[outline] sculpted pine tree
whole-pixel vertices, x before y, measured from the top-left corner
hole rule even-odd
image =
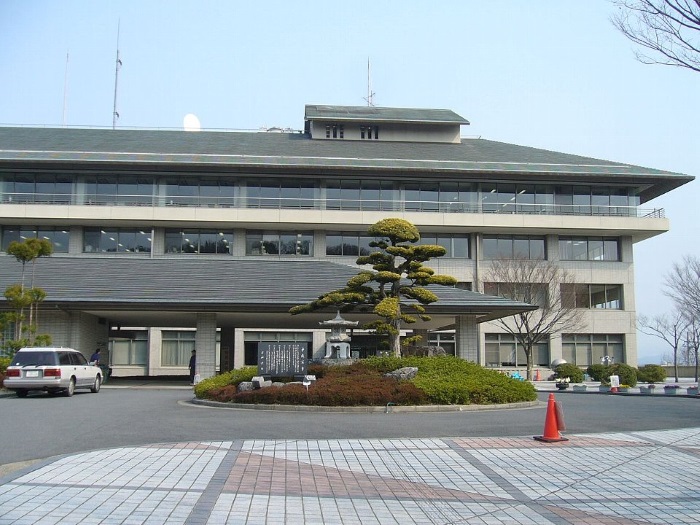
[[[415,323],[419,319],[429,321],[431,316],[426,315],[425,305],[436,302],[439,298],[425,286],[432,285],[453,286],[457,281],[451,276],[435,274],[432,269],[423,264],[429,260],[445,255],[446,251],[443,246],[414,244],[420,240],[419,230],[412,224],[402,219],[390,218],[377,222],[368,229],[368,234],[376,238],[369,246],[378,249],[366,256],[360,256],[355,263],[359,265],[372,265],[372,271],[364,270],[348,281],[345,288],[328,292],[312,302],[294,307],[290,311],[293,315],[331,307],[341,308],[345,311],[356,309],[360,311],[371,311],[380,318],[363,326],[377,334],[388,335],[390,351],[397,357],[401,357],[401,325]],[[412,344],[418,337],[404,338],[403,344]]]

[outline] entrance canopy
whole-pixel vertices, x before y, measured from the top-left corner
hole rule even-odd
[[[34,286],[42,288],[48,294],[41,309],[57,309],[70,312],[82,311],[107,320],[111,326],[196,326],[196,313],[216,313],[217,325],[241,328],[314,329],[337,309],[292,316],[289,312],[290,307],[308,302],[331,290],[343,288],[349,279],[358,273],[359,268],[318,259],[213,258],[197,256],[175,258],[54,256],[37,260],[34,269],[28,263],[24,283],[29,287],[32,271],[34,275]],[[537,308],[528,304],[450,287],[429,287],[439,298],[439,302],[426,306],[432,321],[413,324],[411,328],[432,330],[452,328],[457,316],[469,315],[482,322]],[[0,256],[0,290],[20,282],[22,265],[10,256]],[[363,323],[377,317],[372,315],[347,312],[342,315],[347,320]]]

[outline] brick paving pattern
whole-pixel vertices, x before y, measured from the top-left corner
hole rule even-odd
[[[533,440],[531,436],[507,438],[406,439],[367,440],[251,440],[165,444],[104,450],[50,459],[0,479],[0,525],[235,524],[534,524],[700,524],[700,428],[683,430],[566,436],[570,441],[546,444]]]

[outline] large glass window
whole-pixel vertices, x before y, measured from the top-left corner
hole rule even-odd
[[[516,340],[515,336],[511,334],[485,334],[485,362],[487,367],[505,367],[526,366],[527,362],[524,349]],[[549,341],[544,341],[536,344],[533,348],[533,363],[537,366],[543,366],[548,367],[550,362]]]
[[[2,250],[6,252],[9,245],[12,241],[22,242],[27,239],[34,238],[49,240],[53,245],[54,253],[68,253],[69,247],[69,232],[68,228],[37,227],[29,226],[4,226],[2,229]]]
[[[255,208],[315,208],[318,196],[318,184],[312,180],[284,180],[259,178],[260,179],[249,179],[246,183],[247,206]]]
[[[73,187],[71,175],[57,174],[33,174],[8,174],[3,177],[3,202],[12,203],[66,204],[71,204]]]
[[[143,366],[147,365],[148,355],[148,332],[145,330],[137,330],[135,331],[130,331],[130,337],[124,337],[114,338],[110,340],[110,364],[118,366],[121,365],[132,365]]]
[[[418,244],[427,245],[440,245],[446,249],[446,253],[444,257],[453,258],[470,258],[470,247],[469,236],[456,234],[452,235],[448,234],[442,234],[422,233]]]
[[[360,210],[393,210],[395,206],[395,191],[393,182],[384,180],[327,180],[326,185],[326,209]]]
[[[304,256],[313,255],[313,233],[309,232],[274,232],[246,231],[246,255],[281,255]]]
[[[167,229],[165,232],[165,253],[204,254],[231,254],[233,246],[233,233],[229,232],[203,230],[197,229],[185,229],[181,230]]]
[[[622,293],[623,285],[597,284],[562,284],[562,297],[568,307],[591,309],[623,309]]]
[[[559,237],[559,254],[561,260],[617,261],[620,261],[620,244],[619,239],[615,238],[593,237]]]
[[[580,366],[588,366],[592,364],[600,364],[605,356],[612,357],[616,363],[623,363],[625,358],[624,347],[624,339],[623,335],[617,334],[564,334],[562,337],[562,358],[568,362]]]
[[[548,295],[548,284],[542,283],[506,283],[484,282],[484,293],[488,295],[499,296],[519,301],[523,301],[537,306],[544,307],[549,304]]]
[[[105,228],[104,229],[98,228],[84,228],[84,235],[83,252],[133,253],[149,253],[151,250],[151,231],[147,230],[120,228]]]
[[[373,249],[368,245],[376,238],[367,236],[354,232],[328,232],[326,236],[326,255],[350,256],[369,255]]]
[[[196,331],[167,331],[163,330],[162,336],[161,366],[175,366],[179,367],[188,366],[192,350],[196,348],[195,345]]]
[[[542,260],[546,259],[545,237],[517,236],[500,235],[494,236],[485,235],[483,238],[483,259],[533,259]]]

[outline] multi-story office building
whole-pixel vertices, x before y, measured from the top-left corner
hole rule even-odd
[[[55,343],[73,346],[90,353],[97,347],[107,348],[115,374],[184,374],[191,349],[196,346],[202,375],[257,362],[257,343],[273,341],[305,343],[310,355],[323,356],[325,335],[317,322],[334,316],[336,312],[291,316],[287,309],[340,286],[356,273],[355,258],[369,249],[366,227],[385,217],[402,217],[419,227],[423,242],[444,245],[448,255],[431,263],[437,272],[457,277],[459,286],[439,291],[440,301],[430,307],[434,321],[414,326],[431,341],[460,356],[494,367],[524,366],[524,356],[511,337],[489,321],[516,311],[523,305],[475,292],[497,292],[497,284],[483,281],[493,258],[521,257],[551,260],[576,277],[576,306],[585,310],[583,330],[555,335],[536,349],[535,365],[546,368],[557,357],[584,366],[608,355],[635,366],[636,352],[633,244],[669,230],[664,210],[649,208],[647,202],[693,179],[685,175],[474,138],[461,138],[461,127],[469,122],[449,110],[322,106],[307,106],[303,132],[227,132],[101,129],[0,128],[0,239],[3,252],[11,241],[36,236],[52,240],[56,253],[35,263],[35,282],[49,294],[41,309],[39,331],[51,333]],[[4,253],[0,258],[0,286],[5,287],[19,280],[21,265]],[[379,349],[376,338],[358,329],[353,335],[352,351],[362,357]]]

